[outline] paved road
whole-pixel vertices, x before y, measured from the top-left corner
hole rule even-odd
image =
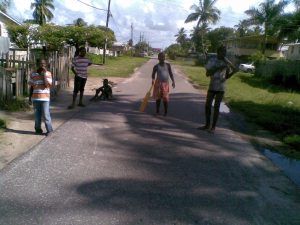
[[[156,60],[151,60],[135,73],[133,77],[118,86],[114,91],[118,99],[113,102],[103,102],[93,103],[79,112],[70,120],[56,130],[53,136],[44,140],[20,158],[16,160],[0,172],[0,225],[139,225],[188,225],[192,224],[211,225],[267,225],[276,224],[293,225],[300,224],[300,190],[262,155],[226,126],[226,121],[221,116],[220,127],[214,135],[194,129],[203,121],[204,97],[176,71],[177,88],[172,90],[169,117],[153,116],[154,103],[150,102],[145,114],[137,111],[141,98],[149,87],[151,71]]]

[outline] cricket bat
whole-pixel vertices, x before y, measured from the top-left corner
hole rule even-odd
[[[151,92],[154,86],[154,82],[155,83],[154,81],[149,90],[150,91],[148,91],[143,99],[139,109],[140,112],[144,112],[145,109],[148,103],[149,99],[151,95]]]

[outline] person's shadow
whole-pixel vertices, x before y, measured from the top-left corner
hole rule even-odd
[[[7,128],[6,127],[5,132],[12,133],[22,134],[31,135],[35,135],[36,134],[35,131],[28,131],[22,130],[18,130]]]

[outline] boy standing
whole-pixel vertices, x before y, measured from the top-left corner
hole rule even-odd
[[[87,68],[92,64],[90,60],[85,57],[86,53],[86,51],[85,47],[80,47],[79,50],[79,54],[78,56],[74,58],[71,69],[75,75],[74,80],[74,86],[72,104],[67,108],[72,110],[75,106],[77,95],[79,91],[80,93],[80,97],[78,106],[82,107],[86,106],[83,103],[83,99],[84,89],[87,79]]]
[[[32,93],[31,99],[33,103],[34,110],[35,116],[35,133],[38,134],[42,134],[43,132],[42,128],[41,127],[41,122],[43,116],[45,122],[45,126],[47,131],[46,136],[50,135],[53,130],[51,120],[50,111],[49,106],[50,108],[50,88],[52,84],[52,76],[51,72],[47,71],[46,66],[47,68],[47,64],[46,60],[42,59],[39,66],[38,70],[30,75],[30,78],[28,83],[31,87]]]
[[[231,77],[238,70],[234,66],[226,57],[226,49],[224,46],[220,46],[217,50],[217,58],[210,60],[205,67],[206,69],[206,76],[210,76],[210,81],[206,99],[205,110],[206,123],[203,127],[199,127],[198,129],[207,130],[213,133],[215,129],[219,114],[220,105],[224,95],[225,89],[225,81]],[[213,100],[215,100],[214,105],[214,110],[212,124],[210,127],[211,109]]]
[[[154,83],[153,96],[156,100],[156,112],[157,116],[159,114],[161,99],[163,100],[164,110],[164,116],[166,116],[168,112],[169,92],[169,77],[171,78],[172,82],[172,87],[175,88],[175,83],[173,74],[171,69],[171,65],[169,63],[165,63],[165,55],[162,51],[158,55],[158,57],[159,63],[157,64],[153,67],[152,78],[152,86]],[[157,75],[155,80],[155,77],[156,73]]]

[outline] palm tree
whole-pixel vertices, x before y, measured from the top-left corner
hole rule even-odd
[[[236,32],[238,37],[242,37],[246,35],[248,30],[248,26],[246,24],[244,20],[238,22],[240,23],[234,26],[236,28]]]
[[[182,46],[184,45],[187,39],[186,31],[183,29],[185,28],[181,28],[178,33],[178,34],[175,35],[176,38],[177,36],[176,41],[176,42],[180,44]]]
[[[34,0],[33,4],[32,2],[31,5],[31,9],[34,9],[33,13],[33,17],[37,24],[42,25],[46,24],[46,22],[51,20],[54,17],[50,9],[55,10],[55,8],[53,4],[53,0]]]
[[[193,4],[190,8],[195,11],[189,15],[188,16],[185,21],[185,23],[194,22],[192,21],[197,21],[196,30],[201,26],[202,28],[206,28],[211,23],[215,24],[220,18],[220,16],[221,12],[214,5],[216,4],[217,0],[199,0],[199,5]],[[201,32],[202,51],[205,52],[205,47],[203,42],[204,38],[205,32]]]
[[[250,18],[245,21],[249,25],[258,25],[263,26],[264,30],[263,31],[263,41],[261,51],[263,55],[265,52],[267,37],[267,35],[274,35],[276,30],[278,30],[278,26],[275,25],[278,23],[276,23],[278,19],[282,16],[284,8],[289,3],[286,1],[282,0],[276,4],[275,5],[275,0],[264,0],[266,1],[259,4],[259,8],[252,7],[244,12],[250,17]]]

